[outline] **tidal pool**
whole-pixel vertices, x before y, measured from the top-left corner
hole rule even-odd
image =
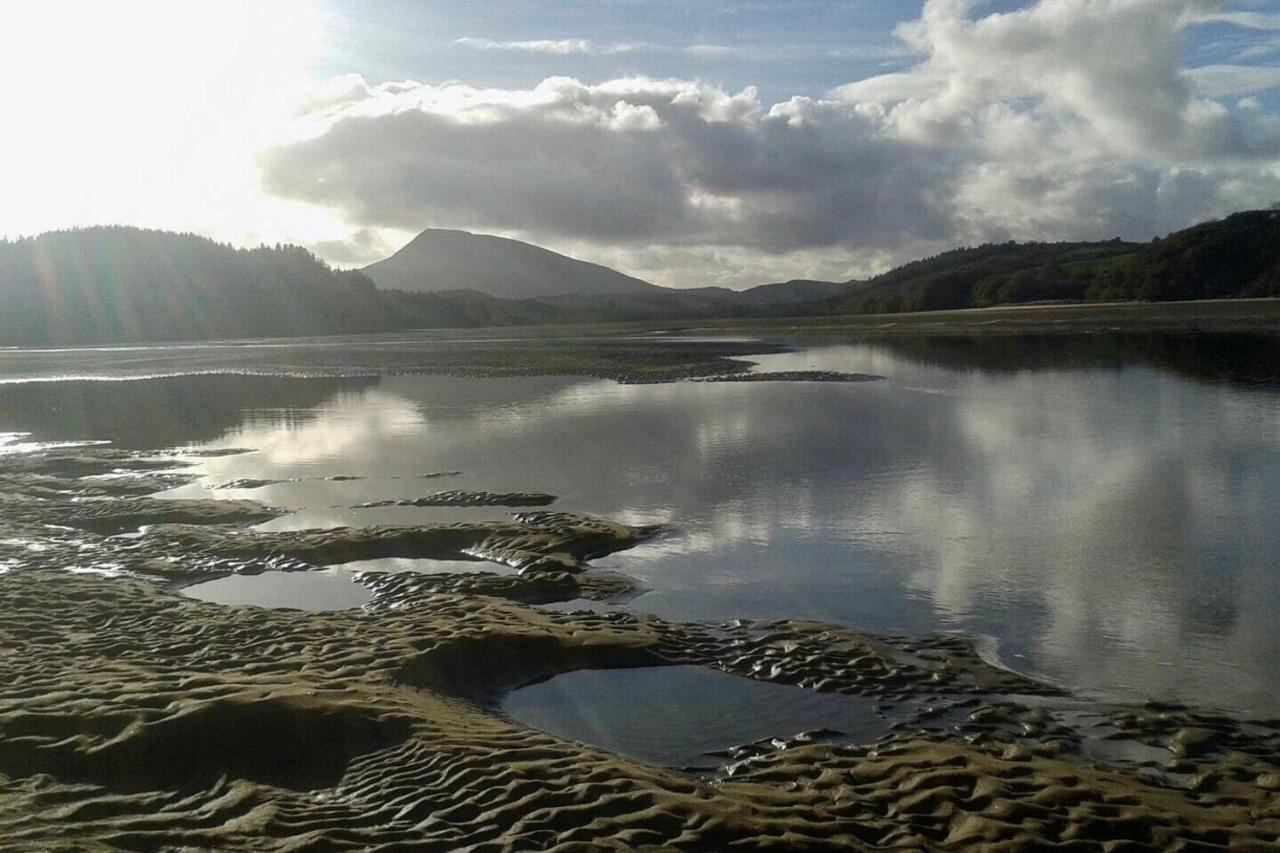
[[[673,619],[802,618],[836,622],[874,633],[960,632],[985,638],[1006,665],[1093,695],[1124,700],[1161,699],[1271,716],[1280,712],[1280,349],[1270,337],[1093,336],[1067,338],[914,339],[800,345],[795,352],[751,357],[762,370],[819,370],[879,374],[887,379],[870,383],[683,383],[638,386],[569,376],[476,379],[413,375],[312,378],[187,375],[129,381],[44,381],[0,385],[0,432],[31,433],[30,440],[110,440],[130,447],[253,448],[249,454],[194,459],[200,481],[168,493],[177,497],[234,497],[210,487],[243,478],[285,481],[240,494],[295,511],[262,526],[276,529],[502,518],[503,508],[357,507],[362,503],[413,498],[440,488],[555,493],[555,509],[669,526],[661,537],[595,565],[637,578],[648,591],[623,606]],[[83,375],[91,361],[64,370],[47,354],[31,371]],[[304,360],[307,343],[280,350],[281,367]],[[169,356],[136,367],[163,373]],[[501,570],[480,562],[453,570]],[[422,474],[461,471],[442,482]]]
[[[658,765],[681,767],[711,766],[726,760],[726,756],[711,754],[768,738],[789,739],[800,733],[827,730],[831,737],[844,741],[869,742],[888,732],[890,721],[878,712],[875,700],[865,697],[818,693],[798,687],[766,683],[697,666],[667,666],[626,669],[572,671],[512,692],[502,703],[502,710],[517,721],[559,736]]]
[[[483,560],[454,560],[419,558],[380,558],[356,561],[339,564],[336,568],[353,572],[361,571],[376,572],[434,574],[445,573],[474,573],[485,572],[503,574],[509,574],[515,571],[508,567]]]
[[[181,591],[190,597],[209,602],[227,605],[249,605],[267,608],[286,608],[315,611],[330,611],[360,608],[372,599],[372,591],[355,581],[349,571],[326,570],[292,572],[269,571],[254,575],[233,575],[188,586]]]

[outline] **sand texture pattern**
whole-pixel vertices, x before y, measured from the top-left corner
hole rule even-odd
[[[984,662],[965,638],[873,636],[830,625],[790,621],[681,624],[621,611],[560,613],[531,607],[530,602],[612,597],[627,590],[627,580],[591,570],[590,557],[640,544],[658,531],[560,513],[532,512],[489,523],[263,533],[246,529],[233,513],[209,525],[157,525],[127,538],[67,527],[48,530],[33,509],[6,527],[0,573],[0,848],[19,850],[294,850],[903,849],[1190,850],[1276,846],[1280,832],[1280,721],[1242,721],[1181,707],[1091,704]],[[725,767],[689,772],[652,767],[526,728],[495,710],[503,694],[532,681],[578,668],[692,664],[800,689],[870,696],[894,722],[891,733],[873,744],[850,743],[832,731],[742,745]],[[174,589],[190,575],[262,570],[266,563],[304,570],[334,562],[425,553],[462,554],[529,569],[525,574],[360,574],[374,599],[359,610],[324,613],[224,606],[187,599]],[[0,459],[7,500],[59,512],[67,498],[31,495],[51,485],[16,475],[71,477],[131,469],[128,457],[84,452],[74,465]],[[81,564],[111,565],[110,575],[67,571],[77,541]],[[117,499],[128,508],[141,496],[124,490]],[[139,455],[136,476],[156,470]],[[152,563],[177,566],[169,578]]]
[[[544,506],[555,502],[556,496],[544,493],[528,492],[506,492],[500,493],[480,491],[448,490],[433,493],[415,498],[375,501],[358,504],[359,508],[398,506],[427,507],[438,506],[477,507],[491,506],[512,507]]]

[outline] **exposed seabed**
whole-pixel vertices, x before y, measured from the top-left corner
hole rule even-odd
[[[1064,849],[1250,847],[1280,842],[1280,720],[1243,720],[1181,706],[1100,704],[994,666],[960,636],[871,636],[846,627],[806,622],[677,623],[623,610],[561,612],[533,604],[623,598],[635,588],[628,578],[591,569],[594,557],[640,545],[660,530],[539,509],[485,522],[260,532],[249,526],[286,512],[249,500],[178,501],[155,496],[185,480],[182,457],[93,446],[57,446],[0,455],[0,837],[16,848],[456,849],[747,848],[760,849],[1057,845]],[[818,694],[857,696],[885,721],[873,738],[839,731],[787,731],[722,750],[697,768],[651,765],[525,726],[501,711],[503,699],[525,685],[580,670],[666,666],[693,667]],[[195,600],[181,590],[206,580],[391,559],[485,560],[504,572],[355,572],[368,595],[363,607],[324,612],[225,605]]]

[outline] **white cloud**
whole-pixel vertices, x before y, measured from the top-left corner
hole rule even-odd
[[[592,54],[602,52],[602,47],[588,40],[577,39],[509,41],[502,42],[470,37],[463,37],[455,40],[455,44],[482,50],[493,50],[551,54],[555,55]],[[607,49],[620,46],[606,46],[605,52],[621,52]]]
[[[1221,22],[1247,29],[1270,31],[1280,31],[1280,13],[1242,12],[1230,12],[1208,15],[1202,18],[1202,22]]]
[[[1186,74],[1198,94],[1212,98],[1231,97],[1262,92],[1280,87],[1280,68],[1242,65],[1211,65],[1190,69]]]
[[[921,70],[898,72],[880,75],[838,87],[833,93],[836,98],[853,103],[876,102],[883,103],[910,100],[921,101],[938,96],[946,89],[948,82],[947,75]]]
[[[863,272],[934,249],[991,239],[1143,238],[1280,196],[1280,127],[1257,99],[1230,107],[1216,99],[1269,89],[1273,69],[1183,68],[1183,41],[1188,28],[1223,15],[1217,0],[1043,0],[1019,11],[981,16],[982,4],[960,0],[928,0],[919,19],[897,30],[904,47],[920,59],[915,67],[841,86],[826,99],[799,98],[766,106],[752,87],[735,93],[704,82],[627,78],[592,84],[552,77],[530,89],[499,90],[408,82],[373,85],[344,78],[309,116],[311,136],[270,152],[263,161],[268,188],[279,195],[335,209],[356,227],[414,229],[435,225],[511,234],[605,262],[663,283],[740,285],[773,278]],[[571,41],[565,50],[600,48]]]
[[[920,19],[900,27],[897,34],[926,59],[913,71],[862,81],[835,91],[843,100],[860,101],[870,96],[883,101],[902,101],[890,118],[903,134],[933,143],[950,143],[958,131],[974,142],[1009,120],[1020,123],[1025,136],[1029,116],[1046,136],[1083,131],[1094,142],[1089,153],[1113,157],[1216,157],[1234,153],[1230,118],[1194,98],[1178,67],[1184,29],[1213,4],[1204,0],[1045,0],[1019,11],[971,18],[973,3],[962,0],[930,0]]]
[[[664,45],[647,42],[610,42],[604,43],[581,38],[500,41],[473,37],[461,37],[454,40],[455,45],[481,50],[532,53],[559,56],[579,55],[594,56],[606,56],[636,53],[680,53],[697,57],[723,57],[740,53],[738,49],[730,46],[700,43],[681,46]]]

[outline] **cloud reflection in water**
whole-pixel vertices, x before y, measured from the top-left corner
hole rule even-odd
[[[875,632],[958,630],[995,636],[1009,662],[1086,689],[1221,703],[1234,708],[1280,712],[1280,540],[1269,507],[1280,506],[1280,395],[1190,378],[1127,355],[1066,367],[942,363],[889,345],[844,345],[758,359],[770,367],[882,373],[890,381],[856,386],[788,383],[632,386],[559,378],[469,380],[441,377],[390,377],[307,408],[301,425],[279,410],[255,410],[216,443],[260,447],[262,453],[204,461],[212,480],[359,472],[371,479],[341,484],[313,480],[264,488],[258,496],[302,510],[273,526],[490,517],[494,510],[334,510],[364,501],[412,496],[431,488],[411,475],[440,469],[465,472],[450,488],[545,491],[562,496],[555,508],[673,524],[670,535],[604,563],[635,575],[654,589],[630,606],[678,618],[803,617],[840,621]]]

